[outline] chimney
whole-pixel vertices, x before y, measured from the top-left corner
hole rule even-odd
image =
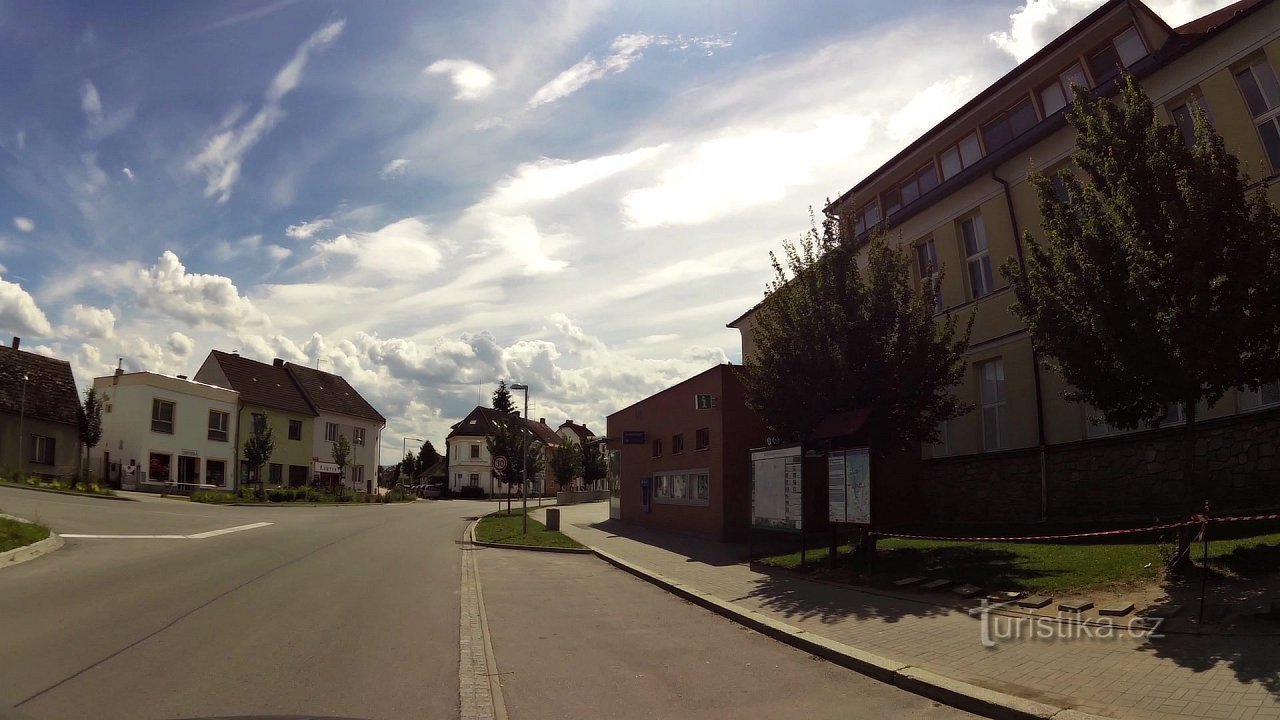
[[[176,377],[181,380],[188,380],[188,376],[180,374],[176,376]]]
[[[16,350],[20,348],[21,338],[17,336],[13,336],[11,348]]]
[[[284,360],[280,358],[275,358],[273,361],[273,365],[276,367],[284,367]]]
[[[122,366],[123,358],[118,358],[118,365],[116,369],[113,376],[113,385],[118,385],[118,379],[124,372]]]
[[[539,418],[539,423],[543,425],[546,425],[546,419],[544,418]]]

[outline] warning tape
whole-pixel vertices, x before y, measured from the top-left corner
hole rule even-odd
[[[1040,540],[1055,540],[1107,536],[1148,532],[1203,524],[1195,519],[1181,522],[1156,525],[1147,527],[1065,534],[1025,536],[955,537],[906,534],[902,533],[872,531],[872,535],[883,537],[894,537],[898,538],[946,541],[979,542],[1010,542]]]
[[[1211,522],[1231,522],[1250,521],[1273,520],[1280,520],[1280,513],[1247,516],[1233,516],[1213,517],[1207,518]]]

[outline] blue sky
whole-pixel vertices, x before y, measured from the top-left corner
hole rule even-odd
[[[0,2],[0,274],[0,333],[22,335],[25,348],[69,358],[81,384],[116,367],[193,374],[210,348],[233,350],[264,360],[280,357],[344,374],[388,416],[387,448],[406,433],[436,441],[502,376],[531,383],[537,416],[584,421],[602,433],[604,415],[719,362],[740,359],[737,333],[724,325],[760,299],[768,274],[768,252],[806,229],[808,207],[838,195],[945,115],[1100,3],[1095,0],[964,0],[957,2],[485,2]],[[1175,24],[1227,3],[1217,0],[1161,0],[1151,4]]]

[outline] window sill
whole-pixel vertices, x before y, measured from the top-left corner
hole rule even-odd
[[[654,497],[654,504],[702,507],[709,507],[710,504],[709,500],[693,500],[670,498],[664,498]]]
[[[706,445],[706,447],[695,448],[694,452],[705,452],[709,451],[710,447]]]

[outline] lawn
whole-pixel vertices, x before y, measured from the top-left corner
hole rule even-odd
[[[567,548],[582,548],[582,545],[558,531],[547,530],[543,524],[532,518],[528,518],[528,534],[522,534],[522,511],[516,507],[510,511],[502,510],[480,519],[475,530],[476,539],[482,542],[487,542],[507,544]]]
[[[5,518],[0,518],[0,552],[16,549],[44,539],[49,536],[48,528],[32,523],[19,522]]]
[[[1128,585],[1158,579],[1163,563],[1159,547],[1152,543],[1114,543],[1110,544],[975,542],[918,540],[887,538],[878,542],[873,581],[884,582],[915,575],[938,577],[971,583],[990,590],[1020,590],[1049,594]],[[1210,542],[1210,567],[1235,577],[1274,573],[1280,566],[1280,532]],[[799,552],[761,558],[762,564],[789,569],[800,569]],[[819,569],[827,565],[828,548],[811,548],[806,554],[805,568]],[[1201,545],[1193,547],[1193,562],[1200,564]],[[848,544],[839,548],[838,557],[842,559],[852,551]]]

